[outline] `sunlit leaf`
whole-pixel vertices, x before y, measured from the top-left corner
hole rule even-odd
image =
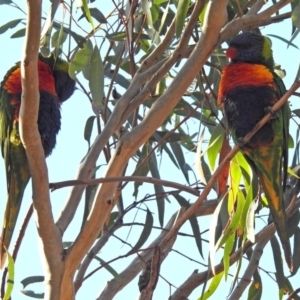
[[[300,5],[297,5],[294,9],[292,13],[292,18],[293,24],[296,28],[300,29]]]
[[[228,239],[225,244],[224,251],[223,259],[224,269],[224,277],[225,281],[227,280],[230,266],[230,255],[232,251],[234,244],[236,236],[234,233],[233,233]]]
[[[5,293],[3,299],[3,300],[7,300],[10,299],[14,286],[15,272],[15,266],[14,261],[12,257],[8,251],[6,249],[8,263],[7,267],[8,271],[6,287]]]
[[[212,171],[215,169],[216,160],[220,152],[223,142],[225,135],[223,126],[220,125],[222,124],[218,124],[215,128],[210,138],[210,139],[208,147],[207,154],[209,165]]]
[[[211,297],[214,293],[218,287],[223,277],[224,273],[224,271],[219,273],[213,277],[208,288],[202,296],[203,297],[198,298],[198,300],[205,300]]]
[[[176,37],[178,38],[181,36],[182,32],[185,22],[185,20],[190,2],[190,0],[179,0],[176,12],[176,24],[175,22]]]
[[[201,24],[202,27],[203,25],[204,19],[207,7],[208,1],[204,6],[199,16],[199,20]]]

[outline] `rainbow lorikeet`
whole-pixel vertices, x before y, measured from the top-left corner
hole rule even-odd
[[[285,87],[281,79],[274,71],[274,63],[270,40],[262,35],[252,32],[246,32],[236,36],[230,43],[226,55],[231,61],[223,70],[219,88],[218,103],[224,110],[233,139],[237,145],[246,134],[252,130],[257,122],[266,114],[266,109],[273,106],[285,93]],[[290,269],[293,268],[289,238],[286,229],[286,220],[283,195],[287,175],[288,153],[288,132],[290,112],[288,103],[285,103],[271,121],[265,124],[241,150],[245,157],[259,177],[284,251],[286,261]]]
[[[20,74],[20,63],[18,63],[8,71],[1,83],[0,90],[0,138],[2,154],[5,162],[7,181],[8,196],[4,218],[3,230],[1,237],[1,241],[8,250],[19,211],[24,191],[30,178],[30,173],[25,150],[20,139],[18,124],[22,90]],[[72,95],[75,88],[75,82],[68,74],[69,64],[59,58],[55,59],[51,56],[47,58],[40,56],[38,62],[39,86],[40,99],[38,119],[38,127],[46,158],[49,154],[50,155],[56,143],[56,135],[60,129],[61,123],[60,105]],[[3,268],[5,262],[6,252],[4,248],[0,246],[1,256],[1,268]]]

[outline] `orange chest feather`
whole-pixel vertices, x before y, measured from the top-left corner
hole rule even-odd
[[[41,61],[38,61],[39,86],[39,90],[47,92],[55,96],[56,96],[55,83],[51,68],[45,63]],[[7,79],[4,84],[4,89],[9,93],[14,95],[18,95],[22,93],[21,78],[21,74],[19,66],[18,68],[11,73]]]
[[[273,74],[269,69],[262,65],[257,64],[239,63],[234,64],[229,64],[223,69],[219,88],[218,99],[218,103],[221,107],[226,97],[227,93],[237,87],[246,86],[269,86],[274,87],[273,80]]]

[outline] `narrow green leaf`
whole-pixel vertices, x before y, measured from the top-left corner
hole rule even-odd
[[[120,281],[121,279],[120,275],[115,271],[115,269],[110,266],[112,265],[110,265],[104,261],[104,260],[97,256],[95,256],[94,259],[98,260],[103,267],[110,273],[112,274],[117,281]]]
[[[107,34],[106,37],[108,39],[112,41],[125,41],[127,37],[127,35],[125,31],[121,31],[123,32],[115,32],[111,34]]]
[[[127,256],[135,252],[140,249],[147,240],[151,233],[153,225],[153,217],[150,211],[147,209],[145,224],[139,239],[135,245],[126,255]]]
[[[195,239],[196,245],[201,256],[203,259],[202,242],[200,229],[197,218],[195,215],[192,215],[189,219],[190,224],[192,229],[193,234]],[[173,194],[173,196],[178,202],[181,206],[187,208],[187,210],[190,206],[190,203],[183,197],[177,194]]]
[[[95,28],[88,5],[88,0],[80,0],[81,4],[80,6],[88,21],[92,26],[93,30],[95,30]]]
[[[206,3],[203,8],[199,16],[199,20],[201,24],[202,27],[203,25],[204,19],[207,7],[207,4],[209,3]]]
[[[154,2],[153,3],[158,5],[166,2],[170,0],[154,0]]]
[[[184,168],[185,162],[185,157],[184,157],[182,149],[180,145],[176,142],[171,142],[170,145],[175,156],[182,172],[186,179],[189,184],[189,179],[188,172],[186,172]]]
[[[11,4],[14,3],[10,0],[0,0],[0,5],[7,4]]]
[[[175,26],[176,36],[178,39],[181,35],[185,22],[185,20],[190,2],[190,0],[179,0],[176,12],[176,17]]]
[[[17,31],[12,35],[11,34],[11,38],[17,38],[24,37],[26,33],[26,28],[22,28],[24,29],[21,29]]]
[[[240,191],[239,190],[238,195],[239,201],[237,201],[236,209],[230,223],[225,230],[222,237],[219,240],[216,244],[216,248],[218,249],[219,248],[229,239],[232,234],[234,234],[239,224],[241,217],[241,212],[242,212],[245,200],[245,198],[242,192]],[[229,193],[229,199],[232,193]]]
[[[158,213],[159,221],[161,227],[163,227],[164,222],[165,206],[165,197],[163,196],[165,193],[164,188],[160,185],[158,185],[154,184],[154,188],[155,190]],[[160,178],[160,174],[158,168],[156,157],[154,152],[152,152],[149,157],[148,162],[150,172],[153,178],[161,179]],[[152,149],[151,144],[149,147],[149,153]]]
[[[24,288],[29,285],[32,284],[42,282],[44,281],[44,276],[31,276],[27,277],[21,281],[21,284],[23,285],[23,289]]]
[[[293,24],[296,28],[300,29],[300,5],[297,5],[294,9],[292,13],[292,18]]]
[[[233,232],[228,239],[225,244],[224,251],[223,259],[224,269],[225,281],[227,281],[227,279],[229,271],[230,265],[230,255],[233,248],[236,236]]]
[[[93,101],[96,106],[99,107],[102,103],[104,95],[104,69],[99,50],[97,46],[98,45],[96,45],[93,52],[91,56],[90,64],[89,79],[89,85]]]
[[[294,243],[293,260],[293,271],[291,275],[293,275],[297,274],[298,271],[300,266],[300,228],[298,227],[294,234]]]
[[[221,123],[215,127],[215,128],[210,138],[209,144],[208,147],[207,154],[209,165],[212,171],[215,169],[215,166],[217,158],[220,152],[225,134],[224,133],[224,129],[221,125]]]
[[[84,134],[84,139],[88,142],[88,146],[90,149],[90,140],[93,127],[94,121],[96,117],[97,116],[90,116],[87,120],[85,125]]]
[[[262,282],[260,276],[258,275],[259,280],[253,280],[249,288],[247,300],[260,300],[262,295]]]
[[[283,263],[282,259],[280,246],[276,237],[277,236],[273,236],[271,239],[271,243],[274,261],[276,272],[276,276],[277,282],[279,289],[283,288],[285,284],[284,274],[283,269]]]
[[[89,10],[92,17],[97,20],[100,24],[104,24],[108,22],[107,21],[105,17],[102,13],[98,8],[90,8]],[[83,13],[78,19],[78,21],[87,16]]]
[[[202,297],[198,298],[198,300],[205,300],[211,297],[216,290],[219,285],[224,274],[224,271],[223,271],[213,277],[207,290],[203,295]]]
[[[44,299],[44,293],[35,293],[34,291],[30,290],[20,290],[21,293],[29,297],[37,299]]]
[[[267,36],[270,36],[278,39],[282,41],[288,45],[288,46],[290,45],[297,49],[299,49],[297,46],[286,39],[276,35],[272,34],[268,34]]]
[[[135,170],[133,175],[136,176],[145,176],[147,175],[149,171],[149,167],[148,163],[145,162],[141,165],[140,165],[144,160],[146,157],[148,153],[148,148],[147,144],[145,144],[142,149],[142,150],[139,154],[139,158],[137,164],[137,169]],[[138,193],[139,186],[140,186],[144,183],[140,182],[135,182],[134,185],[134,189],[133,196],[136,197],[137,197]]]
[[[9,29],[11,29],[17,26],[23,19],[16,19],[14,20],[9,22],[4,25],[3,24],[0,28],[0,34],[2,34],[8,30]]]
[[[14,276],[15,270],[14,261],[12,257],[9,252],[5,249],[7,254],[8,262],[8,274],[6,288],[5,294],[3,298],[3,300],[7,300],[11,298],[10,297],[14,287]]]

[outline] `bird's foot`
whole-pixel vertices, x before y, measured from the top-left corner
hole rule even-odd
[[[236,145],[241,149],[244,149],[245,147],[244,138],[242,137],[238,137],[236,141]]]
[[[264,110],[266,114],[270,113],[271,115],[271,119],[276,119],[280,116],[279,115],[275,110],[274,112],[271,106],[268,106],[264,108]]]

